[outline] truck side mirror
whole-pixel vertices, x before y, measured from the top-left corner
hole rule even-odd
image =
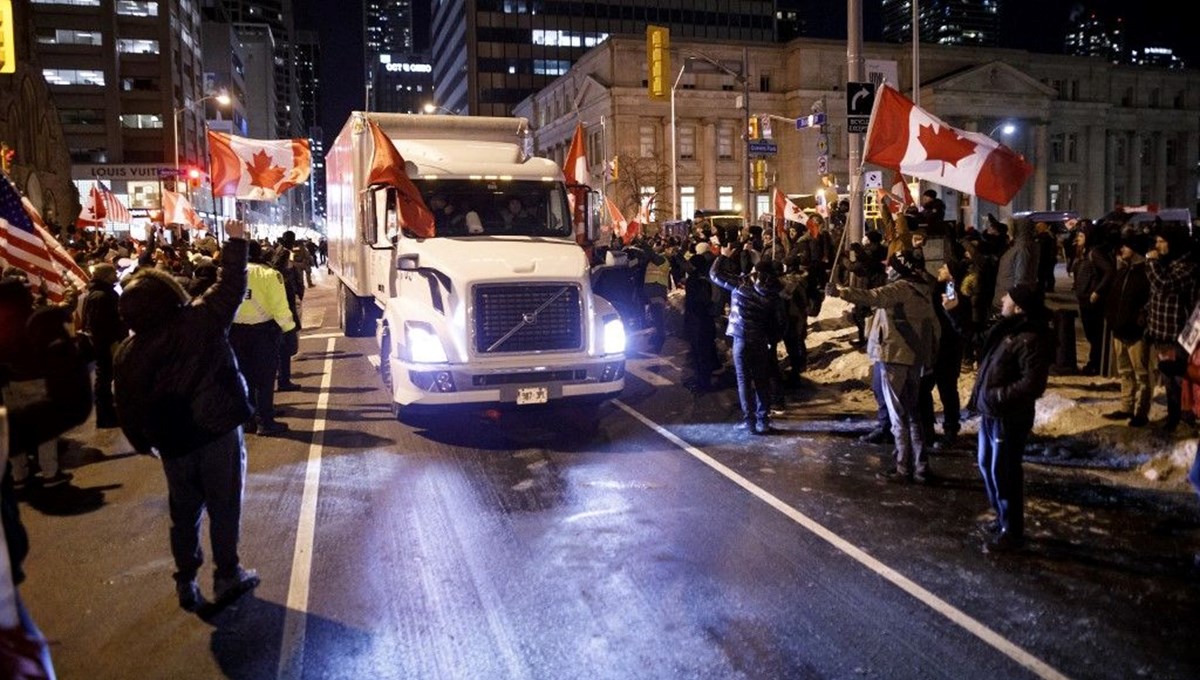
[[[585,228],[587,241],[594,244],[598,239],[600,235],[601,221],[601,198],[599,192],[595,190],[591,190],[586,193],[587,199],[585,216]]]
[[[403,253],[398,256],[397,261],[397,269],[401,271],[414,271],[418,270],[420,265],[418,253]]]

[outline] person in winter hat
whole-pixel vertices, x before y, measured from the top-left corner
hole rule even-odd
[[[247,292],[247,246],[244,223],[229,220],[217,282],[194,301],[171,275],[153,268],[140,269],[127,283],[119,301],[120,314],[134,334],[120,344],[115,357],[115,401],[122,429],[134,450],[148,455],[157,450],[166,476],[171,523],[170,544],[176,567],[174,576],[180,607],[195,611],[203,602],[196,579],[203,560],[200,537],[201,512],[208,512],[214,568],[214,590],[217,601],[228,601],[259,585],[256,573],[242,568],[238,551],[246,456],[241,426],[252,414],[245,383],[227,338],[235,313]]]
[[[1024,544],[1024,504],[1022,458],[1026,442],[1033,427],[1035,404],[1046,388],[1053,349],[1053,336],[1046,320],[1043,293],[1035,282],[1011,286],[1002,297],[1001,318],[988,333],[984,342],[977,375],[968,406],[980,414],[977,460],[990,504],[997,519],[986,528],[988,550],[1007,551],[1019,549]]]
[[[874,311],[868,326],[868,355],[879,367],[883,394],[896,447],[893,467],[879,476],[886,481],[902,482],[912,480],[923,484],[931,478],[926,447],[918,414],[919,385],[922,374],[932,369],[938,334],[938,322],[933,309],[931,284],[924,272],[924,262],[910,250],[902,250],[888,258],[888,283],[873,289],[856,289],[829,284],[827,294],[833,297],[840,297],[849,303],[869,305]]]
[[[733,338],[733,356],[745,429],[754,434],[763,435],[773,432],[769,418],[769,409],[772,402],[772,380],[776,371],[773,349],[782,338],[788,321],[787,303],[782,296],[782,287],[773,263],[768,260],[759,261],[745,280],[739,277],[733,246],[722,247],[720,256],[714,261],[709,274],[710,282],[731,293],[731,306],[726,334]]]

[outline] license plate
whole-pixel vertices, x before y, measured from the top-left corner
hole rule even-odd
[[[517,405],[532,404],[542,404],[548,402],[548,387],[520,387],[517,392],[516,401]]]

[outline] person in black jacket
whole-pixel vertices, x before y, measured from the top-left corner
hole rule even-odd
[[[706,258],[707,244],[701,244],[705,246],[703,253],[698,252],[689,259],[686,269],[683,321],[683,333],[689,345],[689,356],[694,373],[690,388],[697,391],[711,390],[711,374],[720,367],[720,360],[715,347],[716,329],[713,311],[711,285],[708,277],[710,261]]]
[[[1104,336],[1104,312],[1115,269],[1112,256],[1100,242],[1102,233],[1097,227],[1092,230],[1079,230],[1076,239],[1077,255],[1073,287],[1077,300],[1082,324],[1089,347],[1088,361],[1080,372],[1084,375],[1098,375],[1100,371]]]
[[[53,668],[48,646],[20,599],[18,587],[25,579],[23,565],[30,548],[27,534],[21,520],[12,477],[12,467],[5,453],[35,449],[41,443],[55,438],[86,420],[91,412],[92,394],[87,366],[68,333],[60,310],[50,307],[34,308],[32,294],[23,279],[7,276],[0,280],[0,419],[6,421],[0,432],[7,432],[7,440],[0,442],[0,465],[4,465],[0,488],[0,514],[18,617],[25,637],[37,646],[42,669],[53,678]],[[27,380],[39,376],[46,387],[38,397],[25,400],[12,399],[8,387],[11,380]]]
[[[113,375],[113,357],[117,344],[127,336],[128,332],[119,314],[118,307],[119,296],[115,289],[118,277],[117,271],[113,265],[106,263],[99,263],[91,266],[92,278],[88,285],[88,294],[84,300],[82,312],[83,329],[90,334],[95,354],[95,388],[96,428],[116,428],[118,424],[112,389]]]
[[[199,532],[202,512],[207,510],[215,568],[214,591],[218,602],[228,601],[259,585],[256,572],[242,569],[238,553],[241,508],[246,462],[242,426],[252,415],[246,386],[227,337],[235,313],[247,292],[247,246],[244,223],[232,220],[226,223],[226,235],[217,282],[201,297],[193,301],[169,275],[151,268],[138,271],[125,286],[118,308],[134,335],[120,344],[115,361],[116,404],[123,432],[136,451],[147,454],[157,448],[166,476],[171,519],[170,542],[176,566],[175,578],[180,607],[194,612],[203,601],[195,579],[203,560]]]
[[[998,518],[988,529],[987,547],[994,551],[1018,550],[1024,543],[1024,504],[1022,458],[1026,442],[1033,427],[1036,400],[1045,392],[1053,350],[1053,337],[1046,319],[1042,291],[1034,284],[1020,284],[1010,288],[1002,298],[1001,317],[988,334],[984,343],[977,377],[968,406],[981,414],[978,438],[978,462],[990,504]]]
[[[964,341],[969,342],[973,335],[971,300],[958,293],[967,272],[967,262],[951,259],[940,265],[934,289],[934,309],[937,315],[941,330],[932,372],[922,376],[919,406],[925,435],[936,451],[952,447],[958,436],[961,424],[961,415],[958,382],[962,367]],[[943,433],[940,439],[934,437],[933,389],[937,388],[943,411]]]
[[[731,293],[731,306],[726,334],[733,338],[733,355],[738,384],[739,400],[743,416],[743,427],[753,434],[768,434],[773,431],[769,418],[769,408],[772,402],[771,383],[775,370],[776,357],[772,355],[772,350],[781,339],[788,320],[788,311],[773,262],[764,260],[755,265],[749,277],[743,281],[738,276],[733,246],[724,246],[710,271],[710,282]]]
[[[1111,420],[1129,419],[1129,425],[1135,427],[1145,426],[1148,422],[1153,386],[1150,377],[1150,345],[1145,339],[1146,308],[1150,295],[1150,287],[1144,255],[1146,242],[1139,234],[1130,233],[1122,237],[1119,249],[1116,273],[1105,311],[1105,318],[1112,331],[1114,363],[1121,383],[1122,407],[1103,416]]]

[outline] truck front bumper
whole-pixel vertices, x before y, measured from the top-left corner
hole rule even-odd
[[[514,407],[560,404],[579,401],[599,402],[619,395],[624,387],[625,361],[622,355],[582,361],[531,367],[525,365],[502,365],[482,367],[458,364],[439,365],[409,364],[396,360],[391,360],[394,389],[393,400],[403,407],[429,408],[433,411],[442,406],[467,405],[484,408],[493,406]]]

